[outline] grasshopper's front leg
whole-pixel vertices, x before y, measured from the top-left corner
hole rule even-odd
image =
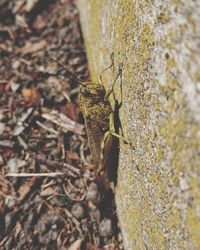
[[[114,66],[114,53],[111,53],[110,58],[111,58],[111,62],[110,66],[109,66],[106,68],[101,72],[97,75],[98,80],[99,84],[103,85],[102,80],[102,74],[106,71]]]
[[[115,84],[116,84],[117,80],[119,77],[120,76],[122,75],[122,70],[123,64],[120,64],[118,72],[115,77],[113,82],[106,95],[105,97],[107,100],[112,93],[113,93]]]

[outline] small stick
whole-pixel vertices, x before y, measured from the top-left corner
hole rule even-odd
[[[65,175],[61,172],[57,172],[53,173],[11,173],[5,175],[8,177],[55,177],[61,175]]]

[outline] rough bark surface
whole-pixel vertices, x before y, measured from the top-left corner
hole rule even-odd
[[[134,144],[134,149],[120,142],[120,155],[118,173],[118,182],[116,194],[117,209],[126,249],[200,249],[200,237],[199,233],[200,223],[200,93],[200,6],[199,1],[175,0],[139,0],[78,0],[82,24],[83,32],[86,44],[92,80],[96,81],[97,74],[110,64],[110,54],[114,51],[115,59],[115,69],[123,61],[123,75],[122,80],[123,98],[123,104],[120,110],[120,116],[124,134]],[[114,72],[110,71],[105,72],[103,79],[107,88],[112,81]],[[117,84],[115,90],[117,98],[119,97],[119,87]]]

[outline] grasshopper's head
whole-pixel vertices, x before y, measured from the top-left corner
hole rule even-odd
[[[59,65],[64,72],[58,72],[54,74],[48,74],[50,75],[57,76],[59,75],[64,76],[64,77],[76,82],[80,85],[80,94],[83,98],[87,98],[92,100],[96,99],[97,100],[101,99],[101,100],[105,98],[106,92],[104,86],[100,84],[96,84],[89,82],[84,82],[80,79],[78,78],[61,64],[55,59],[54,58],[50,58],[54,61]]]
[[[80,87],[80,95],[81,95],[85,98],[100,99],[104,99],[106,92],[104,86],[100,84],[96,84],[89,82],[84,82]]]

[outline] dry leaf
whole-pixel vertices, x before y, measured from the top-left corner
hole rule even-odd
[[[18,220],[15,227],[15,233],[14,231],[15,238],[16,240],[18,236],[21,231],[22,227],[20,223],[19,222]]]
[[[3,94],[6,88],[6,85],[9,83],[6,81],[4,81],[0,83],[0,94]]]
[[[25,9],[28,13],[29,12],[32,10],[39,0],[27,0],[26,3]]]
[[[50,111],[49,109],[48,113],[43,113],[42,116],[44,118],[51,121],[52,122],[63,128],[63,129],[67,131],[71,131],[81,135],[85,134],[84,133],[84,125],[77,123],[66,116],[65,115],[54,110]]]
[[[20,201],[23,200],[30,190],[30,187],[26,184],[22,186],[21,186],[19,190],[19,199]]]
[[[79,160],[79,157],[77,153],[75,152],[70,151],[66,151],[66,157],[71,160]]]
[[[37,106],[40,102],[40,97],[41,97],[37,89],[33,88],[29,89],[30,88],[25,88],[23,89],[22,90],[22,95],[26,104],[29,106]]]
[[[41,191],[40,195],[43,196],[53,196],[57,195],[56,191],[51,187],[49,187]]]
[[[16,24],[21,27],[24,28],[28,28],[28,25],[27,25],[25,17],[21,15],[17,15],[15,16],[16,22]]]
[[[46,26],[46,24],[42,16],[40,15],[38,15],[34,21],[32,25],[32,26],[35,30],[39,31],[43,30]]]
[[[69,250],[80,250],[81,245],[82,241],[82,239],[79,239],[75,241],[68,249]]]
[[[20,187],[18,192],[19,194],[19,201],[22,201],[31,190],[34,185],[35,185],[36,177],[32,177],[30,181],[25,183],[25,184]]]
[[[30,53],[34,53],[39,51],[45,48],[46,46],[47,48],[47,42],[44,40],[34,43],[28,42],[26,42],[25,46],[20,49],[20,52],[24,55]]]
[[[68,102],[66,106],[61,109],[62,113],[63,113],[69,117],[71,119],[77,122],[79,121],[79,117],[81,110],[80,112],[80,107],[78,105],[71,102],[69,102],[69,104]]]
[[[4,208],[5,204],[5,197],[4,196],[0,194],[0,212],[2,212]]]

